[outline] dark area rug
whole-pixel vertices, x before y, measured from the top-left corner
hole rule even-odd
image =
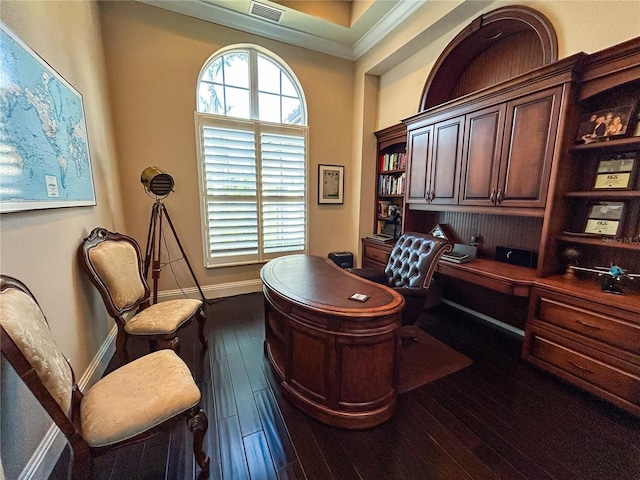
[[[404,393],[414,389],[462,369],[473,363],[469,358],[416,327],[402,327],[401,332],[403,340],[402,356],[399,369],[399,393]]]

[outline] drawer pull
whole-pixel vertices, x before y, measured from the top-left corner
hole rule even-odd
[[[596,325],[586,322],[580,320],[576,320],[577,322],[578,323],[582,325],[593,329],[597,329],[600,330],[601,328],[600,326]]]
[[[571,361],[568,362],[568,363],[578,369],[587,373],[592,374],[593,374],[593,371],[585,367],[575,363]]]

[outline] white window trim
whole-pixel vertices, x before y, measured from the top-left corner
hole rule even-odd
[[[284,60],[269,50],[254,44],[234,44],[218,50],[204,63],[197,80],[196,91],[196,108],[195,117],[200,195],[200,205],[202,225],[203,257],[206,268],[214,268],[264,263],[273,258],[294,253],[308,253],[309,237],[309,174],[309,136],[307,122],[307,103],[301,86],[296,76]],[[210,251],[210,232],[206,169],[204,150],[203,127],[208,124],[228,128],[236,125],[247,131],[251,125],[256,139],[256,159],[258,222],[258,255],[239,255],[235,257],[212,257]],[[252,99],[250,107],[252,119],[243,119],[230,116],[210,114],[197,111],[200,80],[212,61],[228,53],[241,50],[249,51],[250,60],[255,66],[257,55],[261,54],[275,62],[282,70],[288,74],[297,92],[301,107],[301,125],[293,125],[267,122],[258,120],[257,103],[258,92],[256,70],[251,68],[250,88]],[[303,251],[293,251],[267,254],[263,253],[262,230],[261,171],[260,132],[284,133],[294,130],[304,139],[305,150],[304,155],[305,162],[304,183],[304,244]]]
[[[198,164],[198,175],[200,194],[200,211],[201,215],[203,256],[206,268],[214,268],[265,263],[274,258],[291,254],[291,252],[263,253],[262,226],[258,227],[258,253],[250,258],[246,255],[226,257],[224,261],[211,257],[209,245],[209,234],[210,230],[206,172],[203,143],[203,127],[208,126],[218,126],[226,128],[237,127],[244,130],[252,130],[256,138],[259,139],[261,132],[270,133],[286,133],[295,132],[305,140],[305,180],[303,200],[304,204],[305,220],[304,224],[305,238],[303,250],[295,253],[308,253],[309,239],[309,230],[308,207],[309,197],[308,193],[309,179],[308,156],[308,127],[304,126],[268,123],[255,120],[245,120],[229,117],[195,112],[195,118]],[[260,184],[261,180],[261,148],[259,140],[256,147],[257,166],[256,170],[257,180],[257,203],[259,207],[262,205]],[[262,210],[258,208],[258,222],[261,226],[262,218]]]

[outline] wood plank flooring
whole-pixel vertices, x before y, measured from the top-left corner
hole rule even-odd
[[[202,392],[202,405],[210,421],[204,447],[212,459],[209,475],[198,475],[192,456],[192,436],[182,422],[148,440],[95,459],[95,479],[116,480],[140,479],[307,480],[553,479],[640,480],[640,420],[532,367],[520,359],[520,338],[444,306],[422,326],[427,332],[474,360],[471,366],[399,397],[399,409],[389,421],[377,427],[361,431],[342,430],[324,425],[302,413],[283,399],[263,354],[263,298],[259,293],[228,298],[207,307],[208,350],[201,351],[194,323],[181,334],[181,356],[192,370]],[[65,451],[50,479],[65,478],[69,454]],[[144,342],[132,342],[132,349],[139,356],[147,351]],[[115,358],[108,370],[119,366]]]

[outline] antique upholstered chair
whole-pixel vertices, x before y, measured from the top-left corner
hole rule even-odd
[[[150,305],[150,290],[143,273],[143,263],[139,245],[133,238],[101,228],[95,228],[81,244],[78,252],[81,265],[91,281],[100,293],[108,311],[117,323],[116,351],[122,364],[128,362],[127,341],[130,335],[146,337],[149,341],[151,351],[161,348],[170,348],[179,353],[179,340],[176,332],[195,316],[198,322],[198,336],[204,348],[207,343],[204,333],[204,325],[206,318],[202,308],[203,301],[195,299],[178,299]]]
[[[392,249],[384,273],[371,269],[351,269],[352,273],[372,281],[386,285],[401,294],[405,300],[405,305],[402,312],[402,325],[412,325],[417,321],[432,291],[432,279],[440,257],[446,252],[451,251],[452,247],[448,240],[421,233],[407,232],[402,234]]]
[[[201,394],[188,367],[173,351],[165,349],[144,356],[125,365],[102,378],[84,393],[77,387],[71,366],[54,342],[46,319],[33,295],[23,283],[11,277],[0,275],[0,340],[2,353],[66,437],[72,449],[72,479],[91,479],[93,458],[109,451],[147,438],[164,426],[184,416],[189,429],[194,433],[194,452],[196,461],[203,471],[208,471],[210,460],[201,448],[208,425],[207,416],[199,405]]]

